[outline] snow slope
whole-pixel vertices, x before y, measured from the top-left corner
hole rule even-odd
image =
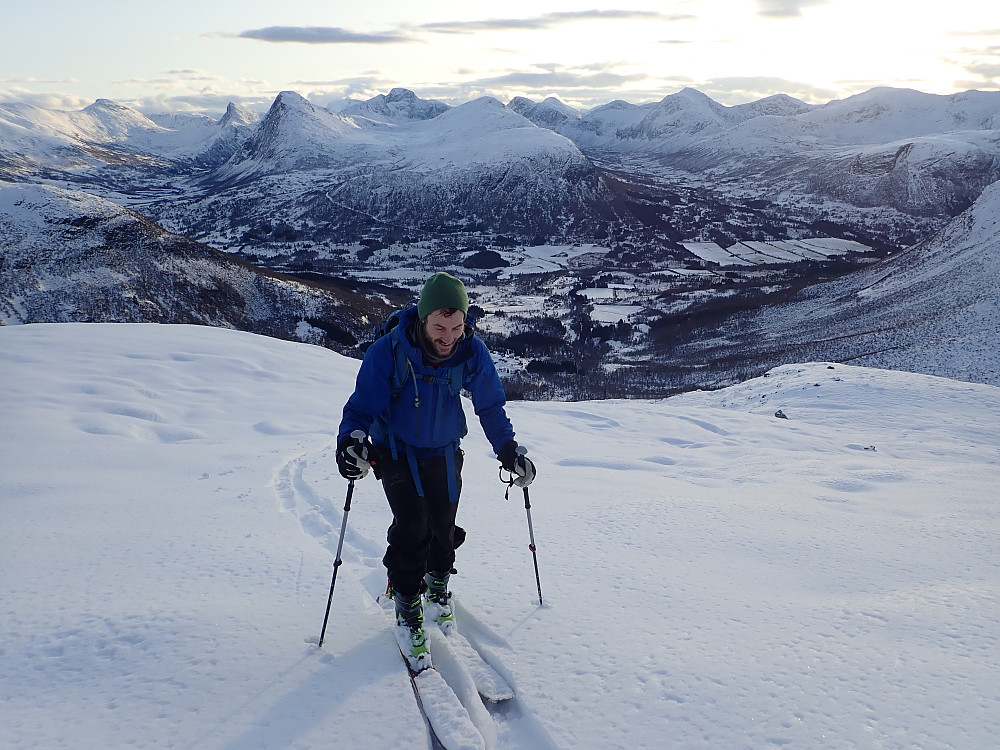
[[[500,748],[983,748],[995,746],[1000,723],[1000,515],[997,510],[1000,389],[911,374],[824,364],[790,365],[742,385],[654,402],[514,403],[510,415],[541,471],[530,492],[545,606],[538,605],[521,498],[504,501],[492,454],[472,418],[460,521],[469,531],[454,580],[460,626],[518,689],[514,704],[494,714],[489,746]],[[370,595],[383,582],[380,561],[389,516],[378,484],[369,477],[357,487],[325,647],[316,650],[346,490],[333,461],[335,429],[359,364],[323,349],[215,328],[121,324],[41,324],[0,328],[0,490],[3,637],[0,647],[0,746],[7,748],[427,748],[427,740],[385,617]]]

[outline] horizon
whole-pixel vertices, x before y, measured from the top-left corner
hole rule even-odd
[[[42,106],[32,102],[0,99],[0,107],[7,105],[27,104],[48,111],[81,112],[102,101],[107,101],[134,109],[145,115],[174,113],[222,117],[231,104],[242,106],[263,117],[283,93],[297,94],[314,106],[338,113],[351,103],[362,103],[381,96],[388,96],[393,90],[400,89],[412,92],[420,101],[441,101],[452,107],[459,107],[482,98],[496,98],[506,107],[514,98],[526,98],[538,104],[548,99],[555,99],[562,104],[572,108],[582,115],[616,101],[621,101],[638,106],[655,103],[688,89],[696,91],[722,106],[729,108],[752,103],[777,96],[786,96],[814,107],[820,107],[877,90],[909,91],[930,96],[948,97],[975,92],[1000,94],[1000,90],[967,89],[944,93],[929,92],[903,86],[875,86],[843,97],[821,102],[807,102],[786,92],[779,91],[737,104],[726,104],[694,86],[685,86],[647,101],[633,101],[620,97],[585,108],[574,106],[556,91],[540,98],[520,95],[505,100],[486,94],[461,101],[422,96],[420,92],[404,86],[392,86],[386,90],[376,92],[369,98],[350,97],[326,102],[316,101],[298,90],[286,89],[276,92],[273,97],[254,105],[239,101],[235,96],[226,100],[225,94],[220,96],[220,101],[226,101],[219,108],[201,109],[173,109],[141,108],[133,102],[101,96],[75,109],[63,109]]]
[[[985,8],[970,0],[912,13],[900,3],[871,4],[856,0],[635,0],[625,9],[595,2],[583,10],[563,0],[531,3],[515,0],[500,11],[482,2],[456,8],[438,1],[417,6],[393,0],[365,7],[332,8],[315,0],[279,8],[260,0],[208,5],[182,0],[168,7],[141,7],[116,0],[100,0],[84,5],[57,0],[44,6],[26,5],[8,9],[0,38],[0,102],[26,102],[50,110],[78,110],[103,97],[143,111],[223,112],[229,100],[260,112],[280,91],[292,90],[324,106],[349,98],[365,100],[398,86],[455,106],[488,95],[505,102],[519,95],[539,102],[550,96],[582,111],[619,99],[643,105],[690,86],[728,107],[783,93],[810,104],[821,104],[884,86],[944,95],[970,90],[1000,90],[1000,7]]]

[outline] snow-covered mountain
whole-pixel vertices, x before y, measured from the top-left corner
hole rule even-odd
[[[391,89],[388,95],[379,94],[365,101],[348,100],[338,113],[360,120],[381,123],[399,123],[431,119],[449,110],[451,106],[441,101],[420,99],[412,90],[399,87]]]
[[[664,191],[672,195],[655,213],[676,229],[670,239],[702,240],[721,230],[739,239],[768,239],[732,218],[751,202],[773,234],[788,226],[827,224],[847,236],[868,235],[874,243],[898,248],[925,237],[970,205],[986,185],[1000,178],[1000,93],[971,91],[946,97],[884,87],[822,106],[810,106],[783,94],[728,108],[690,87],[643,106],[617,101],[581,114],[553,97],[537,104],[519,96],[503,109],[495,99],[452,107],[397,88],[364,102],[351,102],[338,113],[319,108],[292,92],[282,92],[259,124],[245,111],[234,117],[232,108],[211,129],[209,118],[146,116],[104,99],[77,113],[48,112],[19,105],[0,105],[0,172],[15,180],[39,171],[85,183],[89,178],[127,193],[162,183],[163,173],[183,174],[185,163],[197,168],[180,190],[148,205],[154,217],[176,230],[221,244],[268,234],[243,215],[258,215],[288,226],[305,242],[377,236],[381,239],[454,232],[461,225],[489,233],[588,240],[613,234],[643,232],[650,213],[641,209]],[[109,170],[86,169],[104,163],[133,169],[127,188],[110,181]],[[611,169],[628,187],[608,189],[603,170]],[[255,188],[220,197],[224,189],[258,180]],[[693,205],[678,210],[678,192]]]
[[[348,241],[374,235],[385,238],[430,236],[471,228],[528,238],[563,234],[573,231],[593,233],[612,222],[625,221],[616,210],[616,197],[604,186],[595,168],[571,141],[547,129],[542,130],[490,97],[445,110],[433,117],[397,116],[391,127],[363,127],[352,117],[318,108],[294,92],[281,93],[252,136],[218,170],[199,177],[199,188],[182,203],[157,205],[157,218],[178,231],[186,231],[222,244],[268,234],[261,226],[279,219],[292,227],[295,238],[307,241]],[[430,112],[411,93],[396,89],[393,103],[406,103],[408,112]]]
[[[663,366],[684,371],[682,387],[731,382],[729,369],[704,382],[702,365],[677,358],[696,356],[743,363],[737,351],[709,353],[715,330],[725,328],[737,337],[749,306],[842,274],[887,255],[899,255],[899,271],[942,261],[934,243],[923,242],[985,194],[975,216],[988,214],[986,187],[1000,179],[1000,92],[969,92],[947,96],[880,88],[819,107],[781,95],[729,108],[690,88],[642,106],[618,101],[581,114],[553,97],[537,104],[521,97],[506,105],[487,97],[452,108],[400,88],[335,112],[316,106],[294,92],[281,92],[263,118],[233,104],[220,119],[184,113],[143,114],[104,99],[79,112],[53,112],[24,105],[0,105],[0,179],[73,188],[125,206],[170,231],[281,269],[323,272],[416,287],[429,269],[485,269],[472,275],[500,311],[522,310],[524,326],[543,318],[547,332],[534,347],[511,346],[510,355],[578,374]],[[841,258],[776,255],[765,267],[721,269],[690,247],[823,239],[844,240],[861,251]],[[635,296],[621,312],[622,330],[608,330],[620,317],[605,318],[587,301],[613,285]],[[563,259],[533,267],[538,275],[496,273],[489,269],[526,267],[536,243],[562,248]],[[976,219],[973,227],[957,222],[948,237],[970,233],[965,266],[993,246]],[[921,290],[897,296],[898,320],[919,320],[922,305],[940,306]],[[956,298],[980,298],[977,277],[953,267]],[[773,364],[781,350],[750,345],[747,372]],[[868,340],[841,352],[844,357],[874,352],[877,328],[866,327],[857,319]],[[785,327],[806,331],[813,344],[830,339],[821,328],[797,320]],[[496,325],[497,341],[517,338],[508,325]],[[694,317],[711,315],[707,329]],[[944,361],[928,352],[924,364]],[[699,330],[706,341],[689,340]]]
[[[321,343],[344,351],[355,343],[364,309],[384,316],[384,306],[355,295],[338,295],[260,271],[199,243],[167,232],[132,211],[90,194],[45,186],[0,182],[0,324],[71,321],[189,323],[247,330],[283,338]]]
[[[350,119],[315,106],[295,92],[286,91],[279,94],[253,134],[216,173],[215,179],[223,183],[232,180],[243,180],[256,175],[287,173],[340,166],[351,161],[353,152],[369,140],[366,134]]]
[[[896,227],[908,226],[922,237],[971,204],[986,185],[1000,178],[1000,93],[972,91],[945,96],[900,89],[881,88],[821,106],[809,106],[785,96],[727,108],[690,88],[646,106],[614,101],[556,129],[579,144],[589,156],[625,172],[630,170],[663,180],[665,184],[689,183],[713,190],[734,202],[759,201],[773,215],[790,215],[855,224],[895,242],[903,237]]]
[[[727,340],[724,347],[693,344],[688,351],[698,358],[730,357],[737,350],[749,359],[760,358],[762,366],[789,358],[819,358],[940,375],[957,379],[1000,385],[1000,296],[995,283],[1000,276],[1000,182],[988,187],[973,206],[932,237],[904,253],[836,281],[804,288],[785,304],[765,306],[756,313],[739,316],[718,333]]]
[[[580,118],[579,112],[555,97],[549,97],[540,103],[536,103],[526,97],[518,96],[510,100],[507,105],[508,108],[520,114],[540,127],[545,127],[556,130]]]
[[[255,112],[243,106],[233,102],[230,102],[225,113],[219,121],[220,127],[225,127],[230,125],[237,126],[248,126],[256,124],[260,119],[259,115]]]
[[[617,100],[581,114],[552,98],[538,104],[520,96],[509,104],[541,126],[550,127],[566,135],[586,149],[616,151],[642,150],[649,147],[648,141],[656,142],[656,150],[675,149],[690,142],[708,138],[755,118],[765,116],[788,118],[810,111],[813,107],[786,95],[775,95],[755,102],[728,107],[720,104],[698,90],[688,87],[657,102],[639,105]]]
[[[224,162],[249,134],[260,117],[238,104],[231,104],[219,120],[191,113],[160,113],[147,116],[131,108],[106,99],[101,99],[79,112],[48,110],[22,103],[0,104],[0,179],[33,181],[40,176],[85,184],[115,182],[114,172],[137,169],[147,176],[145,181],[156,185],[155,175],[174,174],[183,164],[200,168]]]

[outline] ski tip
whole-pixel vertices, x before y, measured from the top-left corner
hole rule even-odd
[[[491,693],[486,694],[482,692],[479,693],[481,699],[486,703],[493,705],[501,705],[513,700],[514,696],[513,692]]]

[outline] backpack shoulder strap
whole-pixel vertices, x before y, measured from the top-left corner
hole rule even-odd
[[[466,362],[461,363],[450,368],[449,377],[449,391],[452,396],[456,396],[462,391],[464,377],[466,369]]]
[[[408,378],[412,372],[412,366],[401,344],[400,337],[400,326],[397,325],[391,329],[389,333],[394,363],[392,382],[392,398],[397,397],[402,390]]]

